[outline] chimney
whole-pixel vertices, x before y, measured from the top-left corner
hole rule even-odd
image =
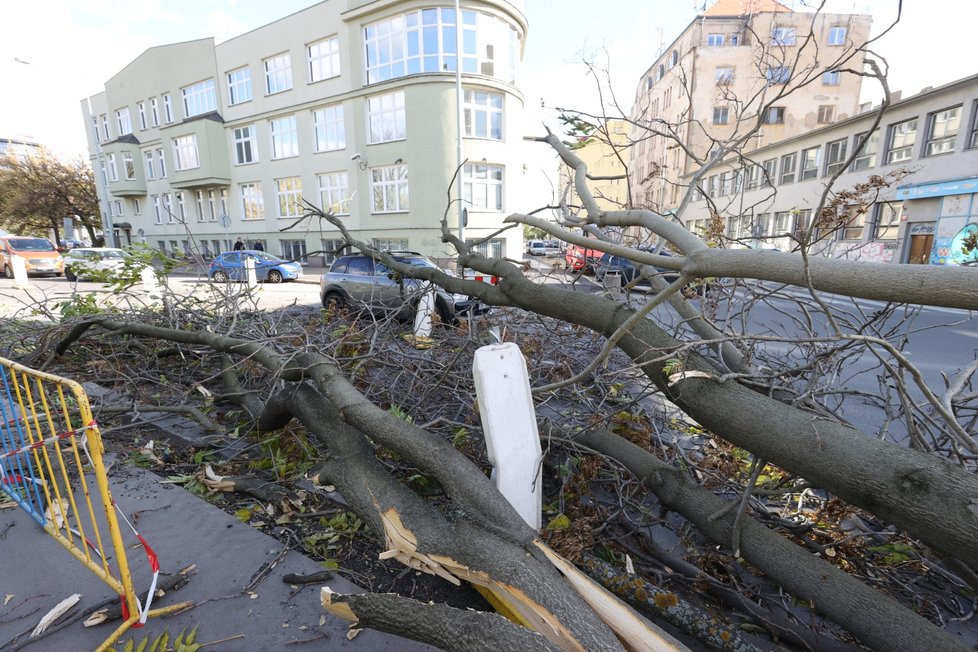
[[[891,103],[895,103],[901,100],[902,98],[902,90],[897,90],[899,91],[893,91],[891,94],[891,98],[890,96]]]
[[[933,90],[935,88],[932,86],[927,86],[920,91],[921,94],[926,93],[927,93]]]
[[[858,112],[860,114],[868,111],[872,109],[873,104],[871,101],[859,105]]]

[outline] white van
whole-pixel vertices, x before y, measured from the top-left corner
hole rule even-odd
[[[543,256],[547,254],[546,243],[541,240],[530,240],[527,245],[527,250],[528,254],[536,256]]]

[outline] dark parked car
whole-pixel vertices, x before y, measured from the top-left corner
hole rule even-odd
[[[299,263],[285,260],[263,251],[251,250],[242,250],[222,253],[211,262],[208,273],[209,278],[216,282],[223,283],[230,281],[246,281],[245,259],[250,258],[254,261],[257,280],[275,283],[298,279],[302,274],[302,268]]]
[[[594,264],[595,279],[602,282],[607,274],[621,274],[622,286],[627,285],[638,279],[636,286],[651,286],[651,282],[649,277],[640,278],[640,271],[638,266],[630,260],[606,252]],[[678,279],[680,274],[676,271],[660,267],[654,267],[656,271],[667,282],[671,283]],[[672,253],[664,249],[660,251],[653,249],[639,249],[639,251],[666,256],[672,256]]]
[[[347,306],[354,309],[364,307],[375,313],[394,314],[399,318],[409,319],[414,317],[425,281],[402,277],[381,262],[363,254],[341,256],[335,259],[329,271],[321,276],[321,299],[324,306]],[[488,307],[464,295],[451,294],[436,286],[435,309],[442,322],[448,324],[455,323],[458,317],[467,314],[478,314],[486,311]],[[418,253],[397,251],[388,253],[399,262],[422,267],[439,268],[432,260]]]

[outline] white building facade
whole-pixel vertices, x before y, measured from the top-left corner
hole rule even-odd
[[[838,257],[896,263],[947,265],[974,264],[974,258],[962,253],[961,242],[978,228],[978,76],[973,76],[903,99],[896,97],[876,128],[872,128],[878,111],[864,106],[864,112],[819,129],[750,151],[748,160],[728,160],[707,171],[700,180],[698,196],[680,218],[691,231],[704,233],[717,230],[713,216],[720,215],[727,246],[748,246],[791,250],[798,244],[793,240],[816,220],[817,252]],[[835,199],[832,215],[815,215],[829,179],[840,173],[826,199],[830,203]],[[847,167],[845,162],[864,140],[865,146]],[[694,181],[692,172],[682,180],[687,187]]]
[[[522,155],[523,97],[515,84],[527,31],[521,0],[484,0],[463,3],[457,16],[453,2],[391,0],[328,0],[217,45],[210,38],[151,48],[110,79],[102,92],[82,101],[91,157],[108,232],[119,245],[141,242],[172,252],[197,253],[208,257],[231,248],[237,238],[292,259],[306,261],[312,252],[336,250],[340,232],[327,222],[302,219],[305,201],[339,216],[353,236],[383,249],[413,249],[440,258],[451,253],[441,241],[440,223],[444,215],[455,234],[465,207],[464,237],[490,256],[520,255],[523,237],[517,228],[498,235],[503,217],[521,201],[526,167]],[[452,184],[458,161],[458,132],[461,137],[461,190]],[[456,62],[460,61],[461,94],[456,93]]]

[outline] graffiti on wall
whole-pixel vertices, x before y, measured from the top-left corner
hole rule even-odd
[[[864,243],[846,243],[838,242],[834,244],[832,251],[832,257],[864,262],[871,262],[888,263],[892,262],[897,246],[895,242],[872,241]]]

